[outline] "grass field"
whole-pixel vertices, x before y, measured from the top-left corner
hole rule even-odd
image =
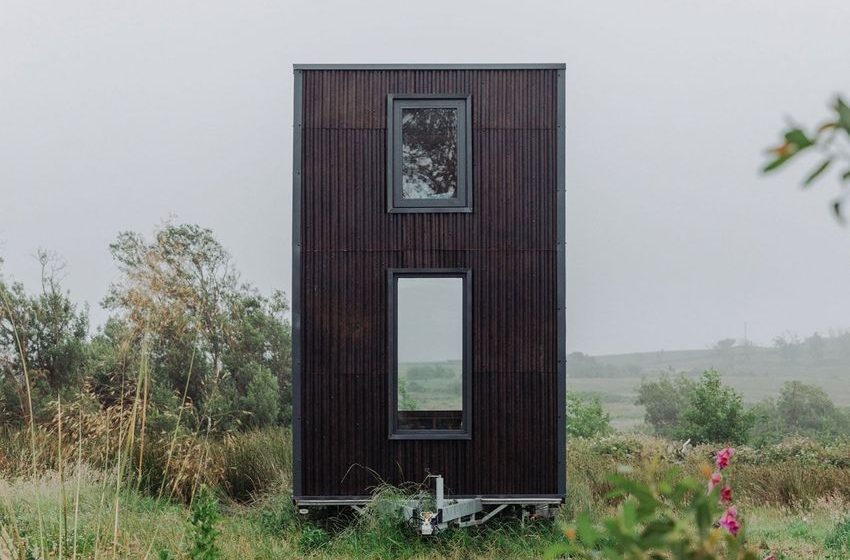
[[[462,410],[462,363],[458,361],[446,361],[444,362],[412,363],[400,363],[398,369],[399,387],[405,389],[399,393],[399,405],[409,410],[427,411],[432,410]]]

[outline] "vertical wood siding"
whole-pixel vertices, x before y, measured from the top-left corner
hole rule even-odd
[[[394,484],[423,480],[428,473],[444,474],[448,490],[456,495],[554,495],[558,493],[558,385],[556,232],[557,132],[557,70],[304,70],[301,199],[301,324],[302,496],[363,496],[383,480]],[[472,268],[473,276],[472,440],[468,441],[389,441],[386,427],[388,370],[386,269],[391,267]],[[470,214],[390,214],[386,212],[386,95],[390,93],[442,93],[472,94],[474,212]]]

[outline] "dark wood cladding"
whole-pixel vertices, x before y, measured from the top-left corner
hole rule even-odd
[[[558,76],[555,70],[380,70],[361,71],[330,70],[304,72],[304,127],[315,129],[386,129],[386,94],[391,93],[456,93],[473,95],[473,125],[476,130],[495,129],[555,129],[557,105],[556,88]]]
[[[365,496],[380,482],[422,481],[428,473],[441,473],[453,495],[559,495],[558,445],[559,370],[557,237],[558,233],[558,69],[508,70],[446,70],[301,70],[303,127],[301,133],[299,302],[301,363],[300,382],[300,497]],[[469,267],[473,272],[472,440],[466,441],[390,441],[386,430],[388,369],[386,269]],[[472,96],[474,210],[469,214],[391,214],[386,211],[386,95],[392,93],[464,93]]]

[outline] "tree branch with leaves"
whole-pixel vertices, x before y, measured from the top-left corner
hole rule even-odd
[[[802,187],[809,187],[829,170],[840,165],[840,179],[843,187],[850,184],[850,107],[841,96],[837,96],[831,107],[833,114],[823,123],[810,132],[805,131],[802,126],[792,123],[782,134],[782,143],[768,150],[771,159],[763,168],[763,173],[770,173],[782,167],[790,161],[797,159],[802,155],[818,152],[821,156],[818,164],[810,170],[803,180]],[[832,207],[835,215],[841,222],[845,221],[842,211],[842,206],[850,193],[844,191],[834,200]]]

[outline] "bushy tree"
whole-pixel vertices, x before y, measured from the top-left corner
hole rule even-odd
[[[791,433],[815,436],[833,436],[847,433],[850,429],[848,417],[835,407],[833,402],[822,388],[797,381],[785,382],[776,403],[778,416],[786,433]]]
[[[271,425],[277,422],[280,413],[278,380],[269,369],[259,364],[252,364],[248,371],[250,378],[245,393],[241,398],[241,408],[245,415],[244,423],[252,427],[262,427]]]
[[[806,346],[811,360],[816,363],[821,362],[823,359],[826,342],[824,338],[816,331],[812,336],[806,339]]]
[[[275,291],[270,298],[266,298],[251,290],[245,289],[232,300],[229,319],[233,325],[232,333],[224,352],[223,360],[225,369],[233,375],[239,393],[246,396],[258,367],[272,374],[276,394],[276,410],[273,421],[289,424],[291,417],[292,390],[291,383],[291,330],[287,315],[290,307],[283,292]],[[266,380],[265,385],[272,383]]]
[[[136,348],[129,347],[128,326],[126,322],[116,317],[112,317],[107,320],[105,324],[100,327],[91,339],[89,346],[89,353],[90,357],[87,370],[87,375],[89,382],[89,387],[99,402],[105,406],[112,406],[118,404],[122,395],[121,379],[131,379],[138,370],[139,355]]]
[[[723,384],[719,373],[713,370],[707,370],[688,396],[687,402],[681,414],[681,421],[676,432],[679,439],[690,439],[695,443],[742,443],[746,441],[754,420],[749,412],[745,411],[741,395],[731,388]]]
[[[146,406],[143,418],[155,432],[171,432],[176,426],[178,412],[186,429],[233,429],[289,422],[291,415],[291,338],[286,297],[279,291],[266,298],[240,280],[229,254],[208,230],[198,226],[165,224],[157,230],[151,241],[134,232],[123,232],[110,247],[121,276],[111,287],[103,304],[114,313],[93,337],[89,337],[87,308],[79,309],[61,287],[62,262],[46,252],[38,253],[42,268],[41,292],[31,296],[20,283],[7,284],[0,276],[0,425],[23,421],[28,412],[27,379],[37,420],[52,418],[55,409],[51,404],[61,393],[67,402],[83,391],[102,407],[127,406],[138,395]]]
[[[696,385],[694,381],[681,374],[674,376],[666,374],[654,381],[643,380],[638,387],[638,397],[636,404],[644,406],[645,410],[645,422],[654,428],[655,433],[667,437],[675,437],[680,426],[682,414]]]
[[[753,442],[759,444],[771,444],[776,443],[789,436],[800,435],[824,441],[832,440],[838,437],[850,435],[850,415],[836,406],[828,395],[822,388],[797,381],[791,381],[784,384],[777,399],[767,399],[754,406],[750,411],[757,420],[753,432]]]
[[[790,363],[796,363],[803,345],[802,342],[797,334],[790,331],[777,336],[773,340],[774,345],[779,351],[783,358]]]
[[[120,280],[111,286],[104,305],[117,312],[116,320],[122,323],[127,346],[149,354],[154,384],[165,386],[171,395],[185,395],[196,413],[194,417],[199,426],[220,429],[234,428],[244,424],[243,407],[248,404],[264,406],[258,416],[251,410],[251,425],[258,418],[288,421],[291,401],[290,329],[286,314],[288,307],[285,297],[279,292],[268,298],[261,296],[250,285],[240,282],[230,255],[208,229],[186,224],[166,224],[157,230],[151,241],[134,232],[123,232],[110,247],[121,274]],[[269,390],[274,390],[274,406],[268,403]],[[256,374],[260,369],[264,372],[259,380]],[[186,421],[191,423],[193,415],[186,415]]]
[[[605,412],[598,397],[584,398],[576,392],[568,392],[567,397],[567,432],[570,437],[580,437],[587,438],[611,434],[613,430],[610,424],[610,415]]]
[[[21,283],[7,284],[0,278],[0,379],[0,401],[4,409],[19,411],[21,415],[5,413],[6,418],[14,416],[23,419],[27,416],[25,367],[30,381],[34,413],[38,416],[50,413],[45,410],[50,400],[54,400],[60,392],[71,387],[78,389],[87,365],[88,309],[79,309],[61,288],[61,275],[64,264],[54,255],[40,250],[38,257],[42,270],[41,292],[29,294]]]
[[[748,443],[757,446],[771,445],[779,442],[787,435],[777,413],[775,399],[765,399],[749,408],[749,413],[753,419],[753,426],[749,433]]]

